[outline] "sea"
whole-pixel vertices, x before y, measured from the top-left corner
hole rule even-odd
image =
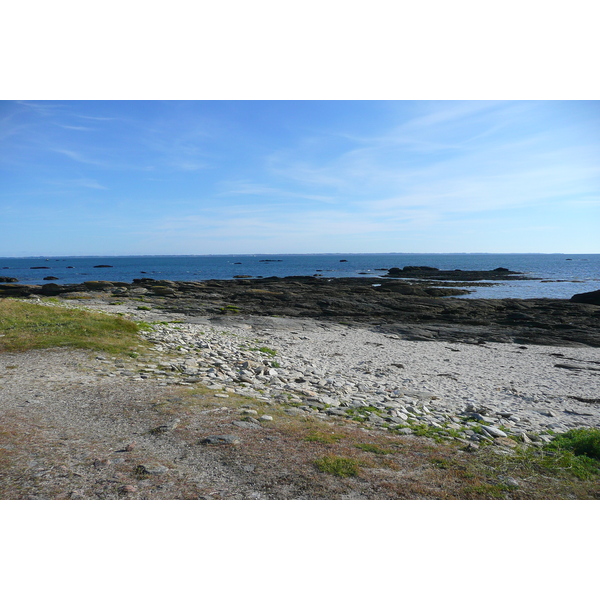
[[[501,267],[520,272],[533,279],[524,281],[493,282],[492,286],[462,286],[473,291],[468,297],[481,298],[554,298],[567,299],[576,294],[600,289],[600,254],[505,254],[471,253],[443,254],[385,253],[341,254],[274,254],[150,256],[41,256],[17,258],[0,258],[0,277],[13,277],[23,284],[44,284],[48,283],[73,284],[91,280],[101,280],[131,282],[135,278],[148,278],[178,281],[197,281],[215,279],[231,279],[238,275],[248,275],[255,278],[295,276],[346,277],[380,277],[391,267],[428,266],[446,270],[490,270]]]

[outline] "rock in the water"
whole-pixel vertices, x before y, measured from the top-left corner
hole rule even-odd
[[[591,292],[576,294],[572,296],[570,300],[571,302],[582,303],[587,304],[600,305],[600,290],[596,290]]]

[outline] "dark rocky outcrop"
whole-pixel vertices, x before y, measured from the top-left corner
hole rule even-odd
[[[394,267],[389,269],[387,274],[382,277],[397,278],[404,278],[423,279],[443,281],[470,281],[493,280],[519,280],[532,279],[529,277],[525,277],[521,272],[514,272],[502,267],[486,271],[464,271],[460,269],[450,270],[441,270],[435,267],[423,266],[406,266],[402,268]]]
[[[96,265],[92,268],[113,268],[113,266],[111,265],[106,265],[102,264],[100,265]]]
[[[41,286],[33,286],[21,284],[16,284],[11,283],[7,284],[0,284],[0,297],[26,297],[36,292],[32,291],[33,288],[39,289]]]
[[[570,300],[571,302],[598,305],[600,306],[600,290],[590,292],[577,294],[573,295]]]
[[[106,290],[115,287],[113,283],[109,281],[87,281],[83,283],[86,289],[91,290]]]
[[[448,282],[430,282],[375,278],[332,278],[305,276],[179,282],[146,278],[134,279],[132,284],[120,282],[87,282],[75,285],[59,285],[55,283],[38,286],[14,284],[0,284],[0,296],[58,295],[79,292],[137,298],[144,295],[144,303],[160,310],[184,313],[190,316],[209,316],[220,318],[235,306],[235,313],[225,318],[238,319],[266,316],[311,318],[371,327],[412,340],[438,340],[468,343],[503,342],[565,346],[589,345],[600,348],[600,306],[575,301],[551,299],[480,299],[455,297],[469,292]]]
[[[0,282],[6,283],[17,282],[18,280],[17,278],[11,277],[0,277]]]

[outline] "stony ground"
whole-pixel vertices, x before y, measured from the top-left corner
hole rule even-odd
[[[247,398],[221,398],[219,392],[146,382],[116,381],[110,378],[93,376],[95,358],[83,352],[47,350],[2,356],[0,363],[2,419],[0,433],[1,499],[262,499],[446,497],[451,492],[424,471],[436,471],[426,460],[399,460],[403,442],[394,436],[362,431],[356,423],[325,425],[311,416],[289,415],[279,406],[262,405]],[[313,461],[330,453],[330,441],[336,441],[336,451],[361,460],[361,477],[343,478],[318,471]],[[390,454],[372,455],[354,446],[375,442]],[[435,448],[434,442],[424,439],[415,441],[420,448]]]
[[[2,498],[134,499],[471,498],[490,497],[581,497],[568,489],[543,489],[496,467],[498,459],[507,462],[520,445],[534,447],[552,438],[552,434],[576,426],[599,426],[599,357],[595,348],[520,347],[514,344],[449,344],[441,342],[411,342],[379,330],[299,319],[235,316],[203,318],[140,309],[134,304],[110,304],[104,296],[64,302],[69,305],[123,313],[130,318],[154,322],[143,334],[153,347],[137,356],[119,358],[61,349],[0,355],[0,458]],[[348,459],[359,470],[346,478],[319,470],[318,460],[329,457]],[[473,456],[492,456],[495,470],[473,465]],[[442,444],[416,434],[434,430]]]

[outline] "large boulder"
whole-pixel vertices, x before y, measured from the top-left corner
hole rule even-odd
[[[570,300],[571,302],[582,303],[587,304],[600,305],[600,290],[590,292],[577,294],[573,295]]]
[[[176,296],[176,290],[168,286],[161,285],[159,286],[150,286],[149,289],[154,295],[159,296]]]
[[[52,283],[48,283],[50,284],[45,284],[41,286],[39,293],[43,295],[50,296],[54,296],[66,291],[67,288],[58,284]]]
[[[96,280],[92,281],[86,281],[83,285],[89,290],[105,290],[112,289],[114,286],[112,282],[108,281],[99,281]]]

